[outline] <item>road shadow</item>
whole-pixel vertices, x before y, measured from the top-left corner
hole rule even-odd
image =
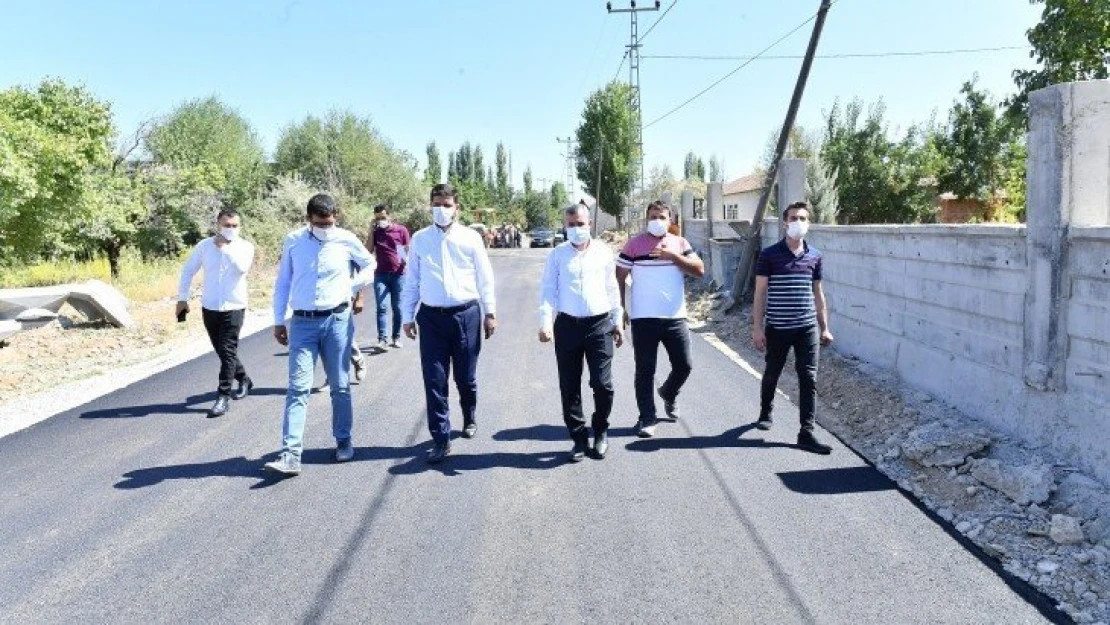
[[[562,442],[570,440],[570,436],[566,427],[562,425],[544,424],[539,424],[525,427],[501,430],[492,435],[493,440],[506,442],[521,441]]]
[[[543,470],[555,468],[568,463],[565,451],[554,450],[545,452],[523,453],[502,452],[482,454],[466,454],[454,453],[441,463],[434,465],[426,463],[426,453],[420,453],[406,462],[390,467],[388,471],[394,475],[411,475],[434,471],[447,476],[457,476],[467,472],[501,468],[528,470]]]
[[[802,494],[817,495],[833,495],[855,493],[877,492],[891,490],[897,490],[897,486],[876,469],[866,466],[777,473],[778,477],[789,490]]]
[[[283,476],[268,473],[263,469],[264,464],[277,458],[279,452],[274,452],[257,459],[251,459],[241,456],[211,462],[170,465],[137,469],[123,474],[123,479],[113,486],[118,489],[125,490],[140,489],[178,480],[191,480],[213,478],[246,478],[259,480],[251,489],[264,488],[287,479]],[[410,447],[356,447],[353,460],[345,463],[404,459],[418,456],[422,459],[429,445],[427,443]],[[337,464],[334,459],[335,449],[330,447],[307,449],[302,452],[302,465],[308,466]]]
[[[144,417],[157,414],[171,415],[176,414],[206,414],[209,408],[202,405],[216,402],[217,392],[213,391],[207,393],[189,396],[179,403],[162,403],[110,408],[88,411],[81,414],[79,418],[88,419],[128,418]],[[286,395],[286,388],[256,388],[251,391],[250,396],[261,396]],[[231,406],[233,411],[237,402],[233,401]],[[241,401],[249,401],[249,398]]]
[[[742,438],[744,434],[755,428],[755,424],[746,424],[726,431],[718,435],[712,436],[696,436],[676,438],[661,438],[639,439],[629,443],[626,447],[629,451],[646,452],[653,452],[663,450],[692,450],[714,448],[785,448],[800,449],[797,445],[774,441],[767,441],[761,438],[754,438],[748,439]]]

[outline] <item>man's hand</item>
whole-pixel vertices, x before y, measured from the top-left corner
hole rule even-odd
[[[213,241],[217,248],[221,248],[229,242],[228,240],[224,238],[222,234],[218,234],[213,237]]]
[[[545,343],[549,342],[553,339],[552,331],[547,329],[541,329],[538,333],[538,337],[540,342]]]
[[[275,325],[273,328],[273,334],[275,339],[281,346],[288,346],[288,331],[285,325]]]
[[[183,312],[188,313],[190,310],[188,303],[185,301],[177,301],[175,309],[175,315],[180,316]]]
[[[490,339],[496,331],[498,324],[496,317],[492,315],[486,315],[484,321],[485,339]]]
[[[672,251],[666,248],[666,243],[664,242],[661,246],[655,248],[649,252],[649,256],[656,259],[660,259],[672,262],[678,261],[679,255]]]
[[[623,333],[622,329],[616,326],[611,333],[613,337],[615,347],[620,348],[623,344],[624,340]]]
[[[766,350],[767,344],[765,331],[760,328],[753,328],[752,333],[752,338],[754,346],[756,350],[762,352]]]
[[[362,291],[358,291],[360,292],[353,298],[352,305],[352,312],[356,315],[361,313],[364,309],[364,299]]]
[[[821,331],[820,340],[820,344],[823,346],[827,346],[833,344],[834,338],[831,332],[827,330]]]
[[[403,329],[406,336],[414,341],[416,339],[418,334],[416,324],[412,322],[403,324]]]

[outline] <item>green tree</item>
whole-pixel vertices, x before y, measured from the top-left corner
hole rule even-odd
[[[961,89],[962,101],[956,101],[950,110],[945,134],[940,137],[937,146],[947,166],[940,174],[938,182],[940,190],[951,192],[962,198],[990,201],[994,198],[1001,184],[1002,174],[1002,149],[1011,134],[1009,127],[1000,117],[997,106],[984,91],[976,89],[975,79],[964,83]]]
[[[370,120],[345,110],[331,110],[321,118],[310,115],[300,122],[288,126],[282,132],[275,152],[276,168],[279,174],[299,176],[310,184],[349,199],[343,212],[359,211],[347,225],[360,230],[368,226],[370,216],[369,205],[386,203],[399,213],[427,203],[427,189],[417,174],[416,161],[410,154],[395,148],[379,133]]]
[[[427,165],[423,181],[425,186],[430,187],[439,183],[442,179],[442,165],[438,148],[433,140],[426,145]]]
[[[245,118],[234,109],[213,96],[184,102],[164,119],[156,123],[146,138],[145,145],[155,163],[169,165],[178,170],[206,166],[218,168],[223,173],[224,187],[217,190],[225,196],[227,204],[241,208],[250,200],[261,195],[267,175],[263,150],[260,141]]]
[[[578,155],[576,167],[578,178],[586,192],[597,199],[601,210],[617,217],[619,223],[623,213],[623,200],[635,179],[632,165],[638,156],[638,147],[635,142],[634,126],[636,117],[630,105],[631,89],[627,84],[613,81],[587,98],[582,114],[582,120],[576,132]]]
[[[707,180],[709,182],[725,182],[725,175],[723,163],[716,155],[712,155],[709,162],[709,176]]]
[[[1053,84],[1110,77],[1110,0],[1030,0],[1031,4],[1045,4],[1040,22],[1027,32],[1028,39],[1033,48],[1029,55],[1041,66],[1034,70],[1015,70],[1012,75],[1019,92],[1006,101],[1011,122],[1024,126],[1027,110],[1029,93]]]
[[[93,97],[86,89],[52,79],[41,82],[36,89],[13,87],[0,93],[0,259],[32,261],[49,251],[52,256],[73,251],[75,245],[65,236],[75,234],[72,226],[103,204],[90,197],[103,189],[99,180],[89,176],[91,172],[109,170],[111,165],[110,144],[115,133],[108,104]]]
[[[512,194],[512,190],[510,185],[508,169],[508,157],[507,152],[502,142],[498,142],[495,153],[496,191],[496,195],[499,204],[506,205],[509,201]]]
[[[806,162],[805,194],[813,215],[812,219],[815,223],[830,224],[835,224],[840,211],[839,196],[837,185],[837,172],[829,168],[818,153]]]

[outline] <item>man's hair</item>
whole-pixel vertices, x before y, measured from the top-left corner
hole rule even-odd
[[[374,214],[379,214],[383,213],[388,215],[390,212],[388,205],[384,204],[381,204],[374,206],[373,210]]]
[[[669,216],[673,215],[673,211],[669,205],[659,200],[657,200],[650,203],[647,207],[645,213],[645,217],[653,210],[663,211],[667,212]]]
[[[241,218],[239,213],[237,210],[230,208],[225,208],[220,210],[216,218],[217,222],[218,221],[225,217]]]
[[[583,204],[579,203],[580,204],[573,204],[566,207],[564,211],[564,216],[577,215],[580,211],[583,212],[589,217],[589,211],[587,206]]]
[[[787,206],[783,213],[783,219],[789,218],[789,212],[792,210],[803,209],[807,211],[807,213],[810,212],[808,204],[804,201],[797,201]]]
[[[433,200],[437,197],[450,197],[454,199],[457,205],[458,201],[458,192],[452,184],[448,183],[439,183],[432,187],[430,194],[430,200]]]
[[[336,215],[338,211],[335,200],[332,196],[324,193],[314,195],[309,201],[306,210],[308,216],[327,217],[331,217]]]

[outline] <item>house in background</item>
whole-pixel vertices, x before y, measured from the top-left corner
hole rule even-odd
[[[755,173],[726,182],[723,186],[722,193],[722,202],[725,221],[745,221],[750,223],[754,218],[760,195],[763,190],[765,175],[760,173]]]

